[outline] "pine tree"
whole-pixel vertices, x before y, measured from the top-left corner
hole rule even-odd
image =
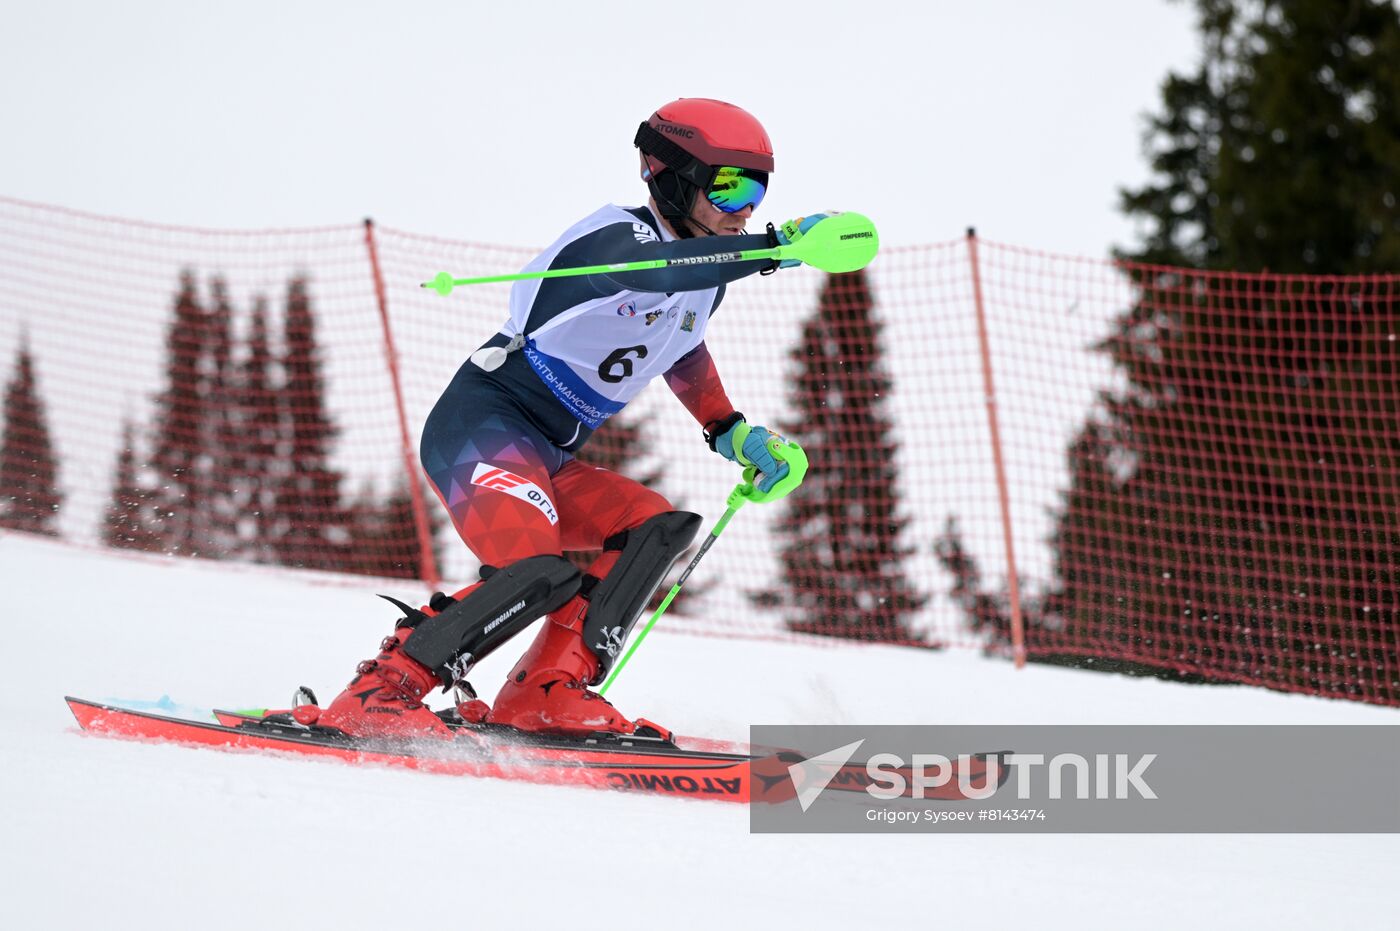
[[[1385,0],[1356,0],[1344,4],[1328,0],[1196,0],[1204,56],[1192,75],[1169,75],[1162,88],[1162,111],[1151,117],[1145,139],[1155,179],[1137,191],[1122,191],[1123,211],[1149,223],[1142,246],[1119,254],[1137,261],[1205,269],[1331,274],[1389,273],[1400,267],[1400,193],[1396,189],[1400,138],[1400,12]]]
[[[156,484],[150,495],[152,509],[148,527],[160,542],[161,551],[179,555],[199,555],[201,551],[198,520],[204,488],[198,478],[202,453],[200,437],[207,411],[200,389],[200,369],[206,352],[208,329],[204,310],[199,303],[194,274],[188,270],[181,274],[172,320],[166,335],[166,387],[158,397],[154,428],[155,446],[151,462]]]
[[[197,537],[202,543],[202,555],[215,558],[231,558],[241,550],[238,531],[240,490],[234,464],[235,451],[241,440],[238,434],[236,370],[233,355],[233,312],[226,283],[221,277],[212,281],[210,307],[206,320],[206,353],[201,362],[198,387],[205,413],[198,432],[200,459],[194,479],[198,487],[196,498],[203,505],[197,516]]]
[[[115,467],[111,494],[102,529],[102,542],[109,547],[131,549],[147,552],[160,552],[163,548],[161,539],[150,528],[151,491],[141,485],[138,468],[135,431],[130,421],[125,421],[122,426],[121,445]]]
[[[238,523],[239,548],[243,556],[259,563],[274,563],[279,560],[275,544],[275,517],[280,458],[283,447],[290,448],[286,435],[291,423],[284,417],[280,395],[280,364],[273,354],[270,343],[267,300],[261,297],[255,299],[242,359],[237,363],[233,381],[229,421],[234,427],[228,443],[230,484],[234,490],[233,504]]]
[[[54,522],[62,501],[56,482],[57,467],[43,402],[39,396],[32,355],[25,340],[16,353],[14,373],[5,390],[3,436],[0,440],[0,528],[49,535],[58,535]]]
[[[286,302],[283,368],[286,381],[279,396],[284,402],[285,430],[290,442],[288,472],[279,478],[275,506],[277,526],[274,531],[274,545],[280,562],[285,565],[332,570],[342,567],[350,540],[349,517],[340,497],[341,474],[330,466],[331,447],[337,432],[326,410],[320,353],[316,342],[314,314],[307,281],[303,276],[290,281]]]
[[[1400,267],[1400,15],[1388,2],[1314,0],[1197,0],[1205,55],[1194,75],[1169,77],[1146,137],[1155,180],[1122,196],[1125,213],[1149,221],[1142,247],[1119,256],[1151,264],[1134,272],[1139,296],[1098,346],[1127,377],[1127,391],[1104,394],[1070,449],[1071,477],[1053,542],[1055,583],[1039,610],[1027,612],[1028,643],[1034,651],[1040,631],[1060,627],[1071,642],[1168,670],[1216,672],[1312,690],[1396,699],[1396,648],[1400,491],[1390,478],[1400,467],[1400,365],[1389,342],[1400,323],[1400,297],[1361,281],[1211,278],[1161,266],[1327,274],[1393,272]]]
[[[953,603],[964,612],[973,633],[987,636],[993,643],[1008,643],[1011,639],[1010,608],[1005,590],[990,591],[984,583],[980,567],[965,547],[956,517],[948,516],[943,533],[935,541],[935,555],[954,581],[949,594]]]
[[[927,599],[913,590],[901,565],[913,548],[901,546],[899,538],[909,519],[898,516],[898,483],[892,425],[881,409],[893,385],[881,362],[880,325],[874,318],[872,297],[864,271],[828,277],[815,312],[804,324],[800,344],[790,353],[799,370],[789,396],[795,418],[779,427],[803,444],[812,465],[804,482],[783,501],[784,511],[775,531],[781,541],[782,585],[778,591],[752,594],[756,604],[787,607],[787,626],[792,630],[852,638],[900,642],[915,641],[907,622]]]
[[[387,498],[381,500],[375,496],[373,489],[367,486],[350,507],[351,540],[345,571],[393,578],[426,579],[426,571],[418,538],[412,495],[406,482],[399,481]],[[442,565],[442,554],[438,539],[444,521],[438,509],[428,509],[428,518],[434,558],[437,565]],[[431,494],[420,485],[420,491],[431,499]]]

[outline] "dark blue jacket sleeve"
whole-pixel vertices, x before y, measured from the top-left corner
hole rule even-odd
[[[670,242],[638,241],[631,224],[619,223],[599,229],[571,243],[559,252],[550,268],[574,267],[664,259],[691,258],[770,248],[771,244],[767,235],[708,236]],[[678,266],[640,271],[588,276],[578,279],[589,291],[580,300],[604,296],[623,290],[663,293],[705,290],[752,275],[773,265],[773,260],[766,260]]]

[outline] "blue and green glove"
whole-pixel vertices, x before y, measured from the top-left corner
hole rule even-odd
[[[779,228],[774,229],[774,234],[778,245],[790,245],[798,241],[808,232],[821,221],[832,215],[828,213],[817,213],[808,216],[795,218],[786,222]],[[802,264],[798,259],[787,259],[779,262],[778,268],[793,267]]]
[[[784,438],[761,426],[750,426],[738,412],[712,425],[705,432],[706,439],[712,449],[729,460],[757,470],[755,486],[760,493],[770,492],[788,477],[791,468],[789,462],[774,455],[775,450],[781,450],[790,444]]]

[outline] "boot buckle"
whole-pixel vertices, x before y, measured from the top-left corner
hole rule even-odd
[[[380,676],[385,685],[396,690],[409,699],[410,706],[421,704],[421,698],[430,691],[432,686],[420,687],[406,671],[392,666],[381,665],[379,671]]]

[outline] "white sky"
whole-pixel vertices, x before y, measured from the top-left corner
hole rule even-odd
[[[467,2],[95,2],[0,0],[0,193],[125,217],[212,227],[266,227],[354,222],[369,214],[383,225],[471,240],[540,246],[605,200],[632,205],[645,197],[630,142],[637,123],[662,103],[679,96],[714,96],[741,104],[764,121],[776,145],[777,175],[760,222],[827,208],[858,210],[874,218],[886,244],[907,245],[955,238],[970,224],[992,240],[1099,257],[1114,243],[1130,244],[1133,228],[1116,211],[1116,188],[1147,177],[1138,140],[1167,70],[1189,68],[1196,54],[1190,5],[1162,0],[1005,0],[999,3],[800,0],[769,3]]]

